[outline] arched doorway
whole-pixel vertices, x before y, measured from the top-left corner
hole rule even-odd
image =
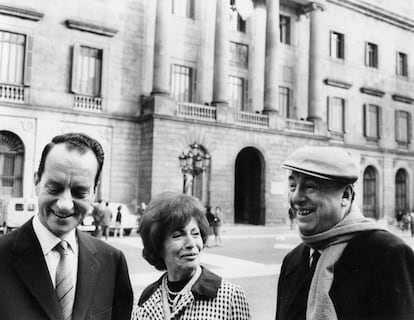
[[[407,173],[405,169],[399,169],[396,174],[395,181],[395,203],[396,213],[399,212],[408,212],[409,210],[408,191],[408,178]]]
[[[378,197],[378,192],[377,173],[376,169],[372,166],[368,166],[365,170],[363,176],[363,212],[364,216],[379,219],[378,204],[377,205]]]
[[[235,223],[243,223],[259,225],[265,225],[264,188],[264,161],[260,152],[256,148],[248,147],[240,151],[236,159],[235,168],[235,199],[234,204],[235,208]]]

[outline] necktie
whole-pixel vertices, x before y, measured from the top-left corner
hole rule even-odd
[[[56,285],[55,289],[62,311],[65,320],[70,320],[72,316],[72,310],[73,306],[75,289],[73,285],[71,270],[68,255],[68,243],[64,240],[57,244],[54,249],[60,253],[60,259],[56,271]]]
[[[315,270],[316,266],[320,256],[320,254],[318,250],[315,250],[312,254],[312,259],[310,268],[310,272],[313,274]]]

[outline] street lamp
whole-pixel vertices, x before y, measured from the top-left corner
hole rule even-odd
[[[203,172],[209,167],[210,163],[211,156],[207,152],[203,154],[200,149],[200,146],[195,142],[190,145],[190,150],[186,153],[184,152],[178,157],[180,166],[183,174],[183,193],[188,194],[194,194],[194,178]]]

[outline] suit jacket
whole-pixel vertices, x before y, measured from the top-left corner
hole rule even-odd
[[[403,320],[414,319],[414,254],[411,248],[399,238],[386,231],[366,231],[353,238],[348,244],[339,260],[334,264],[334,279],[329,293],[335,307],[338,319],[360,320],[365,319]],[[282,320],[305,319],[307,298],[312,276],[308,274],[309,268],[309,248],[302,243],[290,252],[285,258],[282,265],[278,286],[276,320]]]
[[[40,244],[34,232],[31,219],[17,230],[0,238],[0,319],[5,320],[47,320],[62,320],[60,307],[47,267]],[[78,230],[77,234],[79,247],[77,283],[72,320],[97,319],[130,320],[133,299],[133,295],[125,258],[122,252]]]
[[[199,319],[246,320],[250,319],[250,315],[249,306],[242,288],[224,280],[207,269],[203,267],[201,275],[194,284],[190,291],[185,294],[179,301],[175,310],[171,315],[174,319],[187,320]],[[162,284],[162,277],[144,289],[138,302],[134,307],[132,320],[164,320],[164,313],[161,288]]]

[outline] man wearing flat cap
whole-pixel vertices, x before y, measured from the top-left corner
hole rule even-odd
[[[414,319],[414,252],[401,239],[380,227],[375,221],[364,217],[358,207],[353,201],[355,196],[353,184],[359,177],[359,167],[344,149],[332,147],[302,147],[291,154],[282,165],[288,172],[289,201],[292,209],[296,212],[300,235],[303,242],[286,255],[282,265],[278,285],[276,320],[304,319],[309,320],[333,320],[337,319],[358,320],[364,319],[403,320]]]

